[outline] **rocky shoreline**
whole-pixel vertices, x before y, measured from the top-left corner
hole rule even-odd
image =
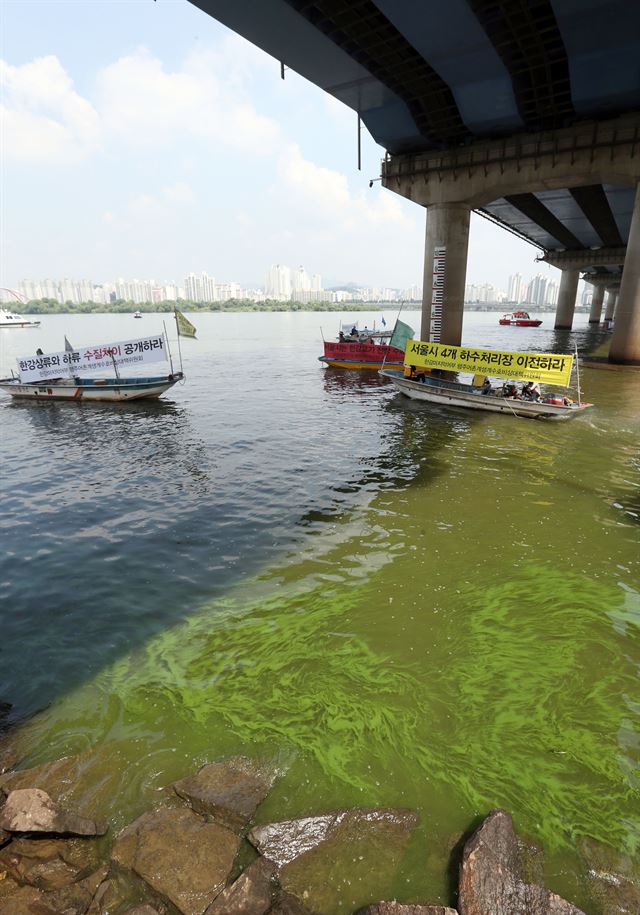
[[[580,909],[543,887],[542,850],[516,836],[510,814],[494,809],[470,835],[459,839],[457,900],[454,907],[375,900],[377,887],[391,886],[419,820],[414,810],[356,807],[254,826],[255,814],[279,775],[274,765],[239,757],[213,762],[162,790],[160,803],[113,836],[107,823],[99,823],[66,806],[65,797],[82,757],[70,757],[30,769],[13,769],[17,762],[6,747],[0,752],[0,915],[323,915],[337,911],[357,911],[364,915],[585,915]],[[640,911],[640,870],[637,864],[586,838],[583,843],[586,877],[599,915],[638,915]],[[351,887],[357,888],[353,895],[372,899],[369,905],[351,908],[345,903]]]

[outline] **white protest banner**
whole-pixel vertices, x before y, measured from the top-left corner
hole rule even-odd
[[[114,372],[114,367],[129,367],[146,363],[167,360],[166,349],[163,334],[150,337],[114,343],[94,345],[53,353],[21,357],[16,360],[21,382],[44,381],[76,375],[92,375],[96,373]]]

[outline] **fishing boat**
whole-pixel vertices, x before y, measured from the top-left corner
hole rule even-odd
[[[137,319],[141,319],[142,318],[142,314],[140,311],[136,311],[133,315],[133,318]]]
[[[323,340],[324,354],[318,357],[319,361],[329,366],[339,368],[380,370],[384,365],[399,368],[403,366],[405,341],[413,334],[413,329],[397,321],[393,331],[359,328],[357,322],[342,324],[337,340],[329,341]],[[401,333],[402,327],[410,333]]]
[[[542,320],[534,319],[530,317],[529,313],[523,310],[518,310],[503,315],[499,321],[499,325],[505,325],[523,327],[538,327],[543,323]]]
[[[34,401],[52,400],[117,402],[156,398],[184,378],[181,365],[180,371],[174,371],[167,338],[162,334],[140,339],[88,346],[77,349],[69,345],[63,352],[41,353],[17,358],[18,374],[0,381],[0,390],[16,398]],[[121,375],[121,367],[131,368],[158,361],[168,361],[171,370],[168,374],[145,376]]]
[[[40,325],[40,321],[28,318],[4,308],[0,308],[0,328],[6,328],[11,327],[15,328],[22,327],[36,327]]]
[[[538,419],[567,420],[580,414],[593,405],[581,401],[579,378],[577,401],[556,390],[546,393],[539,390],[540,381],[567,388],[570,381],[574,360],[572,355],[500,352],[411,341],[407,345],[403,372],[385,367],[378,373],[390,380],[401,393],[409,398],[450,407],[457,407]],[[531,382],[535,390],[518,390],[516,381]],[[498,386],[493,386],[491,376],[511,380]],[[460,374],[473,376],[468,382],[458,380]]]

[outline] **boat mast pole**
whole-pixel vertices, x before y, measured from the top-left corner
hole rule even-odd
[[[386,357],[387,357],[391,339],[392,339],[396,329],[398,321],[404,305],[404,301],[401,301],[400,308],[396,317],[396,320],[394,325],[394,329],[389,340],[389,344],[386,345],[385,352],[383,358],[382,368],[383,370],[386,362]]]
[[[171,372],[172,375],[174,372],[172,358],[170,348],[168,336],[166,329],[166,325],[163,319],[163,326],[164,336],[166,341],[167,347],[167,353],[169,357],[169,360]]]
[[[180,333],[177,313],[177,309],[174,309],[174,315],[176,323],[177,337],[177,343],[179,352],[180,364],[180,368],[181,374],[183,371],[183,365],[181,349],[180,337]]]
[[[580,373],[579,368],[579,361],[578,352],[577,341],[575,341],[575,361],[577,377],[578,402],[579,405],[581,402]]]

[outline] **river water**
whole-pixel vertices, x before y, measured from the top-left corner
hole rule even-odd
[[[187,380],[156,403],[123,405],[20,404],[0,395],[3,515],[0,560],[0,698],[10,702],[25,723],[13,732],[29,765],[86,750],[83,805],[109,815],[116,829],[156,802],[158,787],[230,752],[276,758],[284,774],[259,814],[261,822],[356,804],[415,807],[422,822],[395,884],[379,891],[406,901],[446,902],[449,898],[448,850],[461,834],[496,805],[512,811],[518,829],[546,847],[546,884],[593,914],[577,849],[584,834],[629,855],[640,849],[640,549],[640,372],[584,369],[583,390],[596,407],[571,423],[557,424],[434,409],[405,400],[375,374],[324,369],[318,361],[322,336],[335,337],[339,316],[327,314],[227,314],[196,314],[198,339],[181,341]],[[125,339],[163,329],[160,315],[45,316],[39,329],[0,331],[0,366],[6,375],[18,354],[61,349],[65,333],[75,345]],[[462,342],[495,348],[566,351],[596,347],[602,340],[579,315],[574,334],[555,334],[550,314],[538,330],[499,328],[496,315],[468,313]],[[335,911],[348,911],[370,900],[368,887],[350,886],[344,877]],[[402,316],[418,329],[417,313]],[[370,325],[380,314],[360,314]]]

